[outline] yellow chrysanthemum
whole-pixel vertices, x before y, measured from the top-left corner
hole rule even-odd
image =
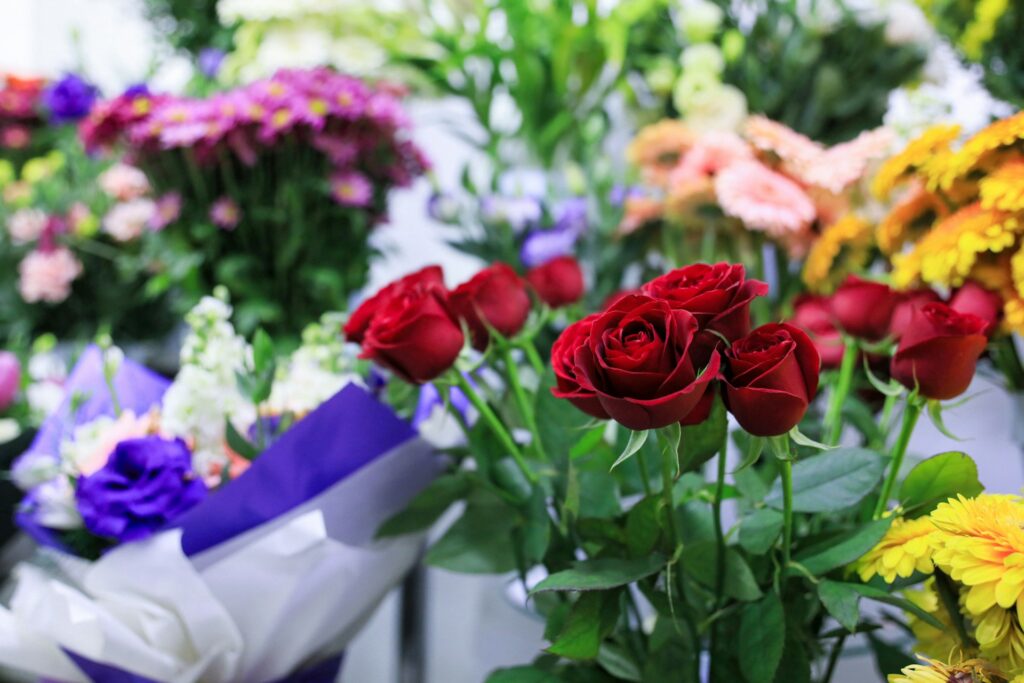
[[[1024,671],[1024,631],[1015,611],[996,606],[990,608],[980,615],[971,616],[970,620],[974,627],[973,634],[983,656],[998,664],[1003,670],[1014,673]]]
[[[911,175],[920,171],[927,173],[951,154],[951,144],[959,138],[961,130],[959,125],[943,124],[931,127],[907,145],[906,148],[886,161],[877,172],[872,183],[872,192],[881,199],[887,198],[896,186],[905,180]]]
[[[1006,251],[996,255],[988,255],[977,262],[967,279],[973,281],[992,291],[1003,292],[1014,289],[1012,273],[1011,262],[1012,254]]]
[[[956,152],[940,163],[933,165],[929,174],[933,182],[944,188],[951,187],[954,181],[965,176],[979,165],[992,153],[1015,144],[1024,138],[1024,111],[1010,117],[997,121],[980,131],[971,138]]]
[[[941,631],[911,612],[906,613],[907,622],[916,639],[914,651],[930,657],[947,658],[953,652],[962,652],[962,645],[954,635],[956,631],[948,612],[941,603],[934,586],[934,578],[930,578],[918,589],[904,591],[905,597],[912,603],[927,612],[946,627]]]
[[[1012,280],[1013,285],[1016,292],[1019,296],[1024,297],[1024,245],[1011,256],[1010,261]]]
[[[811,247],[806,259],[803,274],[803,279],[810,289],[818,293],[827,293],[848,273],[858,271],[867,265],[873,241],[873,232],[871,224],[859,216],[848,214],[826,228]]]
[[[979,618],[996,605],[1005,610],[1016,607],[1018,613],[1024,615],[1024,506],[1017,496],[984,494],[972,499],[959,496],[939,505],[929,516],[938,531],[930,537],[934,547],[932,558],[936,566],[966,587],[964,607],[969,615]]]
[[[1024,335],[1024,297],[1006,299],[1004,306],[1004,321],[1003,325],[1008,332]]]
[[[1002,683],[1005,679],[992,664],[981,660],[967,660],[957,664],[948,665],[936,660],[921,658],[924,664],[913,664],[903,668],[900,674],[889,674],[888,683]]]
[[[933,549],[930,540],[931,534],[935,532],[935,527],[927,516],[916,520],[896,519],[881,541],[857,562],[857,572],[863,582],[867,582],[876,575],[880,576],[888,583],[893,583],[897,577],[909,577],[916,571],[930,573],[933,569],[931,557]]]
[[[995,36],[998,23],[1009,7],[1009,0],[979,0],[976,5],[974,17],[960,36],[959,44],[965,55],[972,61],[977,61],[981,59],[986,45]]]
[[[976,203],[962,208],[939,223],[920,240],[909,254],[893,256],[893,281],[899,287],[904,287],[919,279],[929,284],[953,287],[963,284],[982,254],[997,254],[1013,246],[1024,231],[1024,226],[1015,215],[1000,211],[984,209]]]
[[[950,212],[940,197],[927,191],[921,184],[917,183],[894,205],[890,211],[880,222],[876,230],[876,240],[882,252],[890,255],[897,252],[908,242],[916,240],[919,235],[937,221],[947,217]]]
[[[1024,159],[1017,158],[1005,163],[979,181],[980,197],[983,208],[1014,212],[1024,211]]]

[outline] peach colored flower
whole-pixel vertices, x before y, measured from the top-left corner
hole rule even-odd
[[[225,466],[227,469],[227,480],[233,480],[239,477],[249,469],[251,462],[237,453],[225,442],[223,448],[227,459],[227,463],[213,463],[204,478],[204,480],[208,488],[213,489],[218,488],[225,480],[224,474]]]
[[[825,150],[822,145],[782,124],[761,116],[752,116],[747,119],[744,132],[747,139],[758,149],[775,155],[788,167],[797,167],[809,163],[819,156]]]
[[[693,206],[714,200],[713,178],[723,169],[736,162],[754,159],[753,150],[737,134],[721,131],[713,131],[702,136],[686,154],[668,176],[667,189],[667,210],[674,214],[684,214]]]
[[[740,220],[748,229],[766,232],[773,237],[780,238],[804,231],[815,218],[815,207],[812,201],[800,186],[792,180],[756,161],[734,163],[716,176],[715,188],[718,201],[724,213]]]
[[[7,228],[12,240],[16,244],[24,244],[38,240],[45,229],[48,221],[46,213],[37,208],[25,208],[17,211],[8,218]]]
[[[117,163],[102,173],[98,179],[98,184],[104,193],[122,202],[140,198],[149,192],[150,186],[146,175],[139,169],[123,163]]]
[[[846,188],[862,179],[865,175],[871,162],[885,157],[889,152],[895,140],[894,134],[888,128],[880,128],[861,133],[857,138],[831,147],[809,161],[796,166],[797,178],[806,184],[816,186],[837,194],[843,192]]]
[[[156,214],[156,204],[150,199],[134,199],[116,205],[104,216],[103,221],[104,230],[119,242],[126,242],[138,238],[144,231]]]
[[[36,250],[28,254],[19,265],[19,280],[18,287],[23,300],[29,303],[44,301],[51,303],[58,303],[70,296],[71,284],[82,272],[82,265],[69,249],[62,247],[58,247],[48,251]]]
[[[76,464],[79,472],[86,476],[93,474],[105,465],[118,443],[130,439],[139,438],[159,432],[159,416],[153,412],[138,416],[133,411],[124,411],[113,424],[104,431],[92,450],[79,459]]]
[[[664,212],[664,202],[656,198],[644,196],[627,197],[624,206],[624,215],[619,227],[619,235],[626,235],[634,232],[646,224],[660,219]]]
[[[667,180],[667,175],[679,161],[681,157],[694,143],[696,136],[683,122],[672,119],[666,119],[641,129],[627,149],[627,158],[633,165],[641,168],[646,182],[661,187]]]

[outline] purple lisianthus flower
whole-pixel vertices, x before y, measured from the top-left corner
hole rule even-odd
[[[236,228],[241,219],[241,210],[235,201],[229,197],[224,196],[214,201],[209,211],[209,217],[213,224],[222,229],[227,230],[232,230]]]
[[[523,264],[526,268],[533,268],[541,265],[557,257],[573,254],[578,235],[572,231],[552,229],[532,231],[525,239],[520,251],[520,257]]]
[[[556,230],[570,232],[577,236],[585,232],[588,224],[588,213],[587,200],[582,197],[575,197],[566,200],[560,204],[556,211],[556,222],[554,228]]]
[[[118,444],[104,467],[93,474],[79,479],[76,494],[77,503],[86,529],[99,536],[124,541],[140,540],[156,532],[203,500],[207,491],[203,481],[192,468],[191,453],[183,440],[149,436],[122,441]]]
[[[58,124],[76,121],[85,117],[90,111],[98,96],[97,88],[75,74],[69,74],[47,89],[44,95],[44,103],[50,114],[51,121]]]
[[[453,223],[457,221],[459,213],[459,204],[455,196],[447,192],[434,192],[430,197],[427,204],[427,213],[433,220],[444,223]]]
[[[197,64],[200,72],[208,79],[214,79],[218,74],[226,55],[225,51],[215,48],[210,47],[200,50],[197,60]]]
[[[543,212],[542,206],[538,200],[530,196],[511,197],[492,195],[482,198],[480,207],[481,219],[486,223],[506,223],[515,232],[520,232],[537,224],[541,220]]]
[[[373,187],[370,181],[362,174],[355,171],[340,171],[333,174],[330,179],[331,194],[335,201],[343,206],[366,207],[371,203],[373,196]]]

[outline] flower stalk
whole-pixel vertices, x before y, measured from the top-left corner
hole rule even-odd
[[[783,496],[783,566],[788,567],[791,560],[791,551],[793,531],[793,481],[792,466],[793,456],[791,452],[789,435],[787,434],[770,438],[772,445],[780,464]]]
[[[900,431],[892,450],[890,466],[873,513],[873,519],[879,519],[882,515],[893,490],[895,482],[903,462],[909,442],[924,405],[923,400],[918,396],[913,394],[909,397],[903,417]]]
[[[842,431],[842,408],[850,392],[859,349],[855,341],[849,337],[844,337],[844,352],[836,385],[831,395],[825,421],[825,425],[827,430],[825,443],[830,446],[838,445]]]

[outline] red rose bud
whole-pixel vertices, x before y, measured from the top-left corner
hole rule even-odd
[[[968,313],[978,316],[988,323],[985,333],[990,336],[996,328],[1001,319],[1004,304],[1002,297],[998,294],[982,287],[974,282],[968,282],[954,293],[949,303],[950,307],[954,310],[961,313]]]
[[[872,341],[879,341],[887,335],[896,299],[894,292],[885,284],[864,280],[852,275],[837,289],[832,298],[832,313],[841,329],[853,336]]]
[[[531,303],[523,281],[510,266],[503,263],[495,263],[477,274],[450,293],[449,300],[451,307],[469,328],[473,345],[478,350],[486,350],[489,340],[488,325],[506,337],[511,337],[521,330],[530,312]]]
[[[436,265],[432,265],[410,274],[385,286],[376,294],[363,302],[349,318],[345,325],[343,330],[347,340],[361,345],[367,331],[379,310],[387,301],[407,290],[419,288],[435,288],[445,292],[442,267]]]
[[[811,339],[821,359],[822,367],[826,369],[839,368],[844,354],[844,346],[841,334],[835,324],[831,309],[831,300],[827,297],[804,294],[798,297],[794,302],[794,314],[789,322],[805,331]]]
[[[608,419],[609,415],[603,408],[593,389],[584,389],[581,385],[582,377],[577,375],[578,370],[575,364],[577,350],[587,347],[593,323],[601,314],[593,314],[568,326],[556,340],[551,349],[551,361],[556,379],[555,395],[568,400],[582,412],[599,419]]]
[[[939,295],[931,289],[925,288],[896,293],[896,301],[890,323],[889,335],[898,341],[906,331],[915,310],[926,304],[941,301]]]
[[[737,264],[719,263],[714,265],[696,264],[674,270],[645,284],[642,289],[643,293],[651,297],[664,300],[674,308],[690,312],[697,320],[701,331],[693,352],[698,363],[707,362],[711,352],[723,344],[722,337],[731,342],[743,337],[750,331],[750,303],[755,297],[765,295],[768,290],[767,284],[756,280],[745,280],[745,267]]]
[[[793,325],[781,323],[761,326],[742,339],[733,343],[726,353],[723,381],[726,406],[746,431],[755,436],[773,436],[786,433],[798,424],[805,414],[817,391],[821,361],[813,343],[807,334]]]
[[[415,282],[406,281],[401,287],[393,288],[387,298],[374,304],[373,317],[363,337],[361,358],[370,359],[390,369],[407,381],[418,384],[434,379],[452,367],[464,344],[463,332],[447,301],[445,290],[430,278],[423,278]]]
[[[580,389],[555,387],[554,395],[573,401],[579,406],[582,398],[596,397],[601,411],[632,430],[661,428],[685,420],[700,403],[710,384],[718,375],[721,359],[714,350],[706,367],[697,366],[690,351],[699,330],[696,318],[687,311],[672,309],[667,302],[640,295],[623,297],[608,310],[585,320],[590,328],[571,326],[558,341],[558,355],[552,359],[564,381],[569,377]],[[589,414],[596,415],[599,411],[592,409]],[[585,344],[575,337],[585,337]]]
[[[966,391],[974,375],[977,362],[987,346],[985,331],[989,324],[984,319],[969,313],[959,313],[944,303],[930,303],[915,309],[891,363],[891,375],[910,390],[917,386],[923,396],[929,399],[942,400],[954,398]]]
[[[560,256],[528,271],[526,275],[527,280],[536,292],[539,298],[549,306],[553,308],[557,308],[577,302],[582,298],[585,290],[585,285],[581,269],[576,259],[570,256]]]

